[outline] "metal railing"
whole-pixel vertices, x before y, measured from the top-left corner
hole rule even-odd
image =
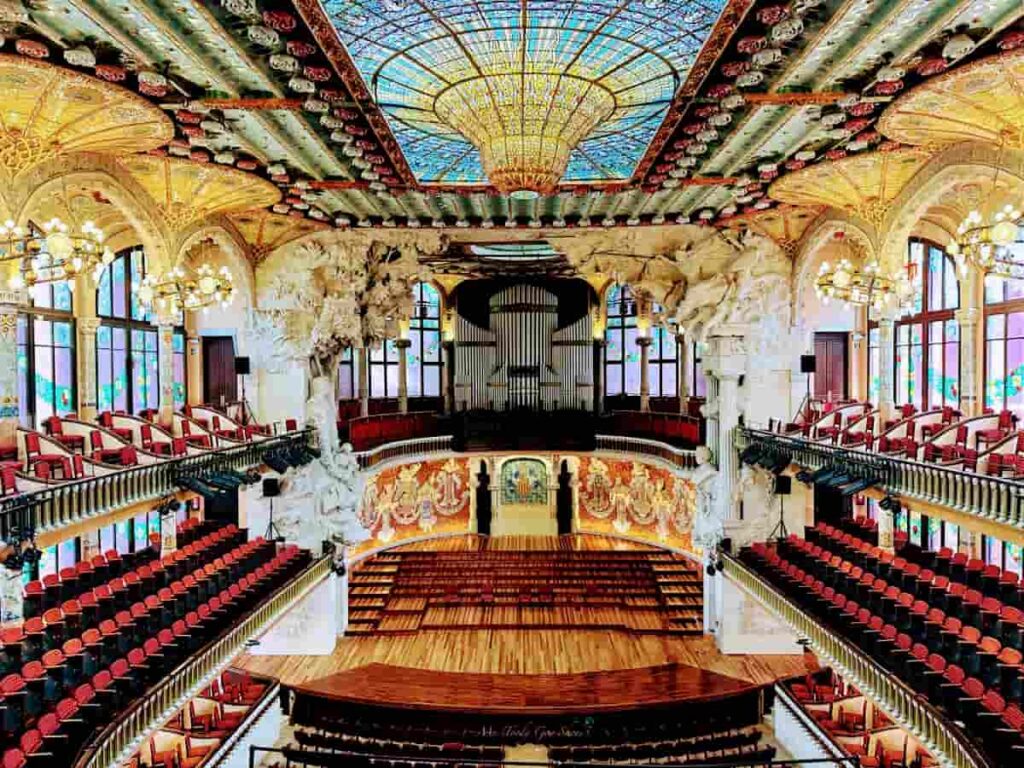
[[[107,768],[120,764],[150,730],[163,724],[175,711],[207,685],[244,648],[247,641],[279,618],[331,571],[331,557],[325,556],[317,560],[266,600],[255,607],[242,622],[181,664],[108,725],[78,757],[74,768]]]
[[[838,465],[863,477],[876,477],[882,489],[894,495],[946,507],[998,523],[1024,528],[1024,481],[977,474],[929,463],[897,458],[820,443],[801,438],[752,429],[737,429],[736,446],[741,450],[750,445],[760,445],[777,452],[790,455],[792,463],[814,470],[830,465]]]
[[[183,473],[220,469],[240,469],[259,465],[270,451],[310,444],[312,430],[303,430],[191,456],[132,467],[100,476],[93,476],[6,498],[0,501],[0,536],[6,541],[28,530],[39,532],[50,531],[138,503],[159,499],[177,490],[176,478]]]
[[[681,449],[659,441],[643,438],[613,435],[598,434],[596,448],[600,451],[616,452],[649,456],[660,459],[682,469],[693,469],[697,466],[695,450]]]
[[[801,636],[808,640],[819,659],[823,659],[843,677],[876,703],[899,724],[917,738],[943,764],[957,768],[984,768],[989,762],[964,732],[898,677],[875,661],[855,645],[820,624],[792,600],[772,586],[734,557],[724,553],[722,557],[726,562],[725,577],[732,580]]]
[[[369,450],[355,453],[360,469],[367,469],[397,458],[409,456],[449,452],[453,451],[451,434],[398,441],[384,444]]]

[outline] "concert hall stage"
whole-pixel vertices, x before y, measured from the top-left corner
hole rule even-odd
[[[310,681],[292,688],[297,699],[322,700],[341,706],[426,710],[450,714],[546,716],[584,715],[699,704],[749,693],[756,699],[762,686],[686,665],[674,663],[630,669],[560,674],[502,674],[440,671],[373,663]]]

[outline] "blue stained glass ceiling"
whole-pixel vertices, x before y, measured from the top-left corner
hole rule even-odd
[[[562,179],[568,183],[628,179],[642,156],[722,10],[726,0],[456,0],[323,0],[325,9],[391,127],[417,179],[423,183],[486,183],[488,179],[477,146],[444,117],[466,107],[467,93],[482,99],[485,89],[462,88],[473,79],[496,83],[512,61],[535,79],[524,83],[527,90],[538,87],[537,78],[552,78],[554,94],[573,92],[574,103],[584,104],[586,90],[601,91],[603,102],[593,108],[602,116],[573,146]],[[523,98],[523,120],[549,121],[556,110],[530,116],[528,99]],[[491,89],[489,106],[480,115],[496,115],[502,96]],[[486,125],[473,125],[477,138],[487,132]],[[439,110],[439,97],[448,102]]]

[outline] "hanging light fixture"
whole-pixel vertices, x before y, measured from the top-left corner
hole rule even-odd
[[[146,310],[155,310],[160,314],[176,315],[182,311],[207,310],[210,306],[219,305],[225,309],[234,299],[235,288],[231,272],[225,265],[216,270],[209,263],[203,263],[191,274],[179,266],[162,277],[148,275],[140,282],[132,286],[133,292]]]
[[[947,252],[954,258],[961,276],[965,275],[969,266],[975,266],[987,275],[1008,279],[1024,279],[1024,240],[1021,228],[1024,224],[1024,212],[1017,206],[1007,204],[987,216],[976,209],[971,211],[958,227],[956,240],[947,247]]]
[[[909,308],[913,295],[914,287],[909,275],[899,272],[885,275],[876,259],[870,259],[860,267],[856,267],[849,256],[844,256],[834,265],[824,261],[820,266],[814,289],[822,303],[827,304],[833,299],[843,302],[846,307],[865,306],[877,312],[890,307],[902,312]],[[836,232],[834,240],[851,255],[853,250],[846,239],[844,232]]]
[[[55,216],[41,225],[40,230],[27,230],[8,220],[0,224],[0,261],[19,261],[19,271],[9,279],[9,287],[19,289],[45,283],[71,281],[79,275],[93,270],[94,276],[115,258],[113,252],[103,244],[104,234],[92,221],[85,221],[79,228],[74,228]]]

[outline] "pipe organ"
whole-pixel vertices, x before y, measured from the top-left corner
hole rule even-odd
[[[572,409],[591,410],[593,402],[593,362],[592,321],[589,313],[558,329],[558,297],[539,286],[523,284],[506,288],[493,295],[489,302],[488,327],[482,328],[458,314],[455,323],[455,407],[459,410],[481,409],[500,410],[523,408],[537,410]]]

